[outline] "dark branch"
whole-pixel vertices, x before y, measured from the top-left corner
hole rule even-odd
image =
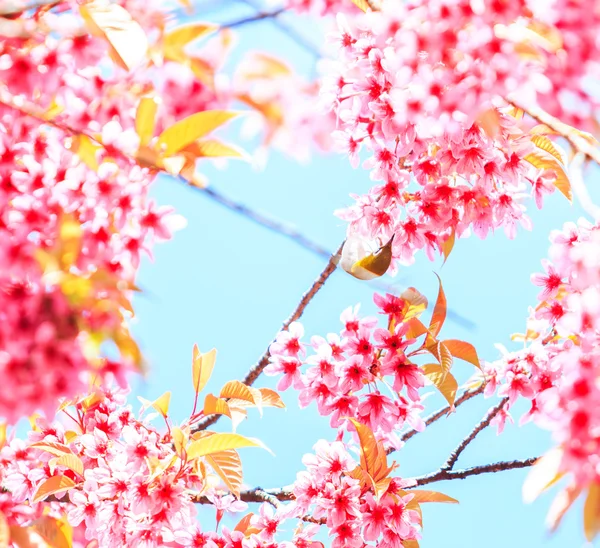
[[[452,470],[460,455],[482,430],[488,427],[493,418],[501,411],[508,399],[509,398],[504,398],[495,406],[490,409],[486,415],[475,427],[468,436],[464,438],[453,452],[452,452],[447,461],[442,467],[443,470]]]
[[[458,407],[467,401],[483,392],[485,385],[483,385],[476,389],[465,391],[454,403],[454,408]],[[448,405],[435,412],[424,420],[427,427],[449,413],[452,408]],[[418,433],[419,433],[416,429],[411,429],[403,434],[400,438],[402,442],[406,442]],[[394,452],[395,448],[390,448],[386,451],[388,455]]]
[[[526,468],[532,466],[540,457],[533,457],[522,460],[504,461],[483,465],[475,466],[470,468],[459,470],[453,470],[441,469],[435,472],[422,476],[411,478],[416,481],[416,486],[420,486],[441,481],[448,481],[458,479],[464,479],[471,476],[491,473],[495,473],[508,470]]]
[[[295,309],[289,317],[283,324],[281,330],[287,329],[291,323],[299,319],[308,305],[323,286],[327,280],[334,272],[341,257],[342,243],[336,252],[331,256],[325,268],[302,297]],[[242,381],[245,384],[250,386],[254,383],[269,363],[270,353],[267,348],[260,359],[249,371]],[[199,423],[194,431],[204,430],[208,427],[216,423],[222,415],[211,415]]]
[[[221,28],[233,28],[242,26],[246,24],[257,22],[262,20],[275,18],[287,10],[285,7],[283,7],[270,11],[260,12],[247,17],[221,25]]]

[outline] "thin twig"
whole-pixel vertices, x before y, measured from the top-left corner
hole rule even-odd
[[[508,470],[526,468],[532,466],[540,457],[533,457],[523,460],[503,461],[482,465],[460,470],[450,470],[440,469],[432,473],[412,478],[416,483],[413,487],[425,485],[436,482],[453,480],[458,479],[464,479],[471,476],[491,473],[495,473]]]
[[[324,56],[320,49],[303,35],[298,32],[293,26],[286,24],[280,17],[271,17],[271,22],[281,30],[289,38],[296,42],[300,46],[315,57],[320,58]],[[253,9],[259,9],[259,6],[252,0],[238,0]]]
[[[600,166],[600,149],[592,145],[579,131],[572,127],[567,125],[537,106],[524,107],[512,98],[506,100],[512,106],[521,110],[539,123],[547,126],[558,135],[565,138],[575,150],[583,154]]]
[[[283,324],[281,330],[287,329],[291,323],[299,319],[308,305],[336,269],[338,263],[341,257],[342,243],[334,254],[330,258],[325,268],[312,284],[309,289],[305,292],[300,301],[290,316]],[[249,371],[244,378],[242,382],[249,386],[254,383],[269,363],[270,355],[269,349],[267,348],[257,363]],[[194,431],[204,430],[208,427],[216,423],[222,415],[211,415],[198,424]]]
[[[484,384],[476,389],[465,391],[454,403],[454,408],[458,407],[467,401],[480,394],[484,391],[485,387]],[[430,426],[430,425],[449,413],[452,407],[448,405],[435,412],[425,419],[426,426]],[[399,437],[402,442],[406,442],[418,433],[419,431],[412,428]],[[388,455],[394,452],[395,448],[390,448],[386,451]]]
[[[475,427],[468,436],[465,437],[450,455],[446,462],[442,467],[442,470],[452,470],[460,455],[482,430],[489,426],[493,418],[501,411],[508,399],[509,398],[503,398],[500,402],[489,410],[484,417]]]
[[[234,21],[219,26],[222,28],[233,28],[260,21],[267,19],[275,18],[279,15],[286,11],[286,7],[281,7],[271,11],[262,11],[250,16]]]

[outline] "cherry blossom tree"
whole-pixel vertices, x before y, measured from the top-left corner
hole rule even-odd
[[[424,536],[421,504],[458,502],[428,484],[521,468],[532,468],[522,490],[528,502],[559,481],[562,486],[547,514],[553,530],[578,498],[583,500],[583,532],[591,542],[600,530],[600,215],[585,190],[586,165],[600,162],[595,81],[600,75],[600,3],[571,0],[294,0],[222,26],[199,20],[191,0],[171,4],[154,0],[0,0],[0,253],[4,266],[0,274],[0,418],[0,547],[240,547],[319,548],[322,533],[333,548],[416,548]],[[191,379],[195,396],[188,419],[177,424],[169,413],[170,391],[136,409],[127,398],[130,379],[148,369],[130,330],[140,259],[186,223],[171,207],[158,206],[148,195],[157,176],[167,176],[327,259],[325,266],[245,378],[228,382],[215,394],[204,390],[217,363],[217,351],[192,348]],[[442,256],[446,262],[462,237],[484,238],[500,228],[509,239],[534,228],[527,212],[557,190],[566,200],[579,199],[591,217],[555,227],[543,270],[530,278],[541,290],[519,335],[498,334],[498,341],[518,340],[524,347],[490,362],[468,341],[448,338],[443,327],[450,313],[441,278],[437,295],[427,297],[414,286],[396,294],[380,281],[373,298],[379,314],[365,317],[349,296],[338,333],[307,333],[299,318],[338,267],[360,281],[396,275],[399,267]],[[306,161],[317,151],[342,154],[373,183],[365,194],[351,194],[352,205],[334,212],[347,226],[346,238],[333,254],[298,232],[213,190],[202,171],[206,163],[239,160],[263,164],[273,148],[295,161]],[[266,408],[285,408],[279,392],[296,391],[300,407],[314,406],[331,426],[331,438],[316,440],[293,484],[270,489],[244,487],[239,448],[267,449],[261,441],[235,432],[241,422]],[[328,29],[319,78],[307,82],[283,59],[249,50],[230,68],[236,28],[286,12],[308,14]],[[397,471],[405,442],[475,397],[494,398],[488,412],[431,474],[404,478]],[[495,427],[499,435],[523,398],[530,409],[517,419],[550,430],[555,447],[545,454],[457,469],[458,459],[484,428]],[[256,150],[226,124],[235,117],[245,117],[245,130],[260,138]],[[471,379],[461,387],[451,369],[458,359],[473,369]],[[447,404],[426,416],[424,398],[435,389]],[[197,519],[201,504],[214,507],[217,525]],[[225,513],[245,512],[233,528],[220,524]],[[260,386],[263,375],[277,378],[277,390]],[[30,431],[18,436],[16,423],[29,417]]]

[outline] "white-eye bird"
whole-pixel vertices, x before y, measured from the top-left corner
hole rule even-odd
[[[373,251],[372,243],[361,236],[355,235],[350,235],[347,238],[343,248],[340,262],[340,266],[347,272],[356,278],[362,280],[370,280],[382,276],[388,269],[391,263],[392,257],[392,246],[394,234],[386,244]]]

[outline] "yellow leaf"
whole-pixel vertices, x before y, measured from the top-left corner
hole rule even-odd
[[[140,140],[140,146],[146,146],[153,137],[158,106],[156,98],[150,97],[143,97],[140,101],[136,113],[135,124],[135,128]]]
[[[4,514],[0,510],[0,548],[9,548],[11,541],[10,529],[8,523]]]
[[[91,34],[104,39],[108,42],[111,58],[117,65],[126,70],[131,70],[144,61],[148,48],[148,41],[145,33],[142,28],[123,7],[115,3],[107,3],[97,0],[80,6],[80,12]]]
[[[246,159],[246,156],[243,151],[231,145],[229,145],[213,139],[214,140],[209,140],[195,141],[183,149],[181,151],[190,154],[196,158],[203,158],[201,157],[212,158],[224,157],[233,158],[239,158]]]
[[[403,317],[404,321],[406,321],[417,317],[427,308],[428,304],[427,298],[414,287],[408,287],[400,296],[408,305]]]
[[[419,548],[419,542],[416,540],[403,540],[402,542],[403,548]]]
[[[79,457],[73,454],[65,454],[55,459],[54,464],[63,466],[71,470],[79,475],[83,477],[84,473],[84,467],[83,463]]]
[[[66,271],[77,261],[81,250],[83,232],[80,224],[76,217],[72,214],[65,214],[60,218],[59,227],[58,247],[60,255],[59,261],[62,269]]]
[[[204,407],[203,409],[204,415],[217,414],[221,415],[225,415],[231,418],[231,415],[228,404],[224,399],[215,397],[213,394],[207,394],[205,398]]]
[[[239,114],[235,112],[218,110],[208,110],[191,115],[167,128],[161,134],[158,139],[157,147],[164,152],[164,156],[170,156],[178,152],[195,141],[208,134]]]
[[[44,516],[32,523],[32,529],[38,534],[53,548],[71,548],[72,544],[72,528],[65,519],[58,519],[48,516]]]
[[[236,380],[227,382],[222,388],[219,397],[224,398],[228,398],[237,399],[248,402],[254,405],[254,396],[247,386],[243,383]]]
[[[546,152],[554,157],[560,164],[564,164],[564,158],[563,156],[555,144],[547,137],[543,135],[537,135],[532,136],[531,140],[538,148]]]
[[[589,542],[592,542],[600,530],[600,483],[592,483],[589,488],[587,496],[584,505],[584,531],[586,538]]]
[[[190,460],[200,457],[217,453],[231,449],[236,449],[244,447],[261,447],[266,448],[262,443],[257,440],[249,438],[233,433],[216,433],[212,435],[195,441],[190,444],[187,451]]]
[[[218,30],[218,26],[204,23],[195,23],[180,26],[169,32],[164,37],[163,45],[165,57],[178,61],[182,57],[185,47],[192,42],[213,33]]]
[[[34,503],[38,502],[51,495],[65,492],[72,488],[76,485],[74,481],[67,476],[59,475],[55,475],[42,482],[37,489],[35,494],[31,500]]]
[[[560,471],[560,466],[562,461],[563,453],[560,448],[556,448],[549,451],[535,462],[530,471],[523,485],[522,491],[523,495],[523,499],[525,503],[531,503],[543,492],[559,480],[563,475]]]
[[[42,450],[59,457],[66,455],[73,455],[72,450],[66,445],[61,443],[55,442],[37,442],[31,444],[30,447],[36,449]]]
[[[459,385],[453,375],[449,372],[445,374],[444,373],[438,364],[425,364],[422,368],[425,375],[436,387],[448,402],[451,407],[454,403]]]
[[[64,106],[58,104],[54,98],[49,107],[44,111],[43,118],[48,121],[52,120],[62,113],[65,109]]]
[[[464,341],[451,339],[449,340],[442,341],[444,346],[448,349],[450,353],[453,357],[461,359],[472,364],[481,370],[481,367],[476,350],[473,345]]]
[[[412,490],[407,493],[410,494],[414,494],[414,498],[412,500],[420,504],[425,503],[431,502],[446,503],[458,503],[459,501],[449,496],[439,492],[434,491],[422,490]]]
[[[7,437],[7,424],[5,423],[0,423],[0,449],[2,449],[6,443]]]
[[[551,170],[555,172],[556,178],[554,184],[563,195],[570,201],[572,201],[572,194],[570,181],[561,163],[560,163],[550,154],[541,150],[531,153],[524,157],[524,159],[535,167],[542,170]]]
[[[241,75],[245,80],[262,79],[271,79],[279,77],[292,75],[292,71],[288,65],[275,57],[262,53],[253,52],[250,56],[247,57],[242,67]]]
[[[434,338],[438,335],[442,327],[446,317],[447,303],[445,295],[440,277],[436,273],[439,283],[439,290],[438,295],[432,316],[429,327],[429,331]]]
[[[210,379],[216,360],[217,351],[213,348],[209,352],[202,354],[196,345],[193,346],[193,362],[192,366],[193,386],[196,394],[200,393],[204,388]]]
[[[176,426],[171,429],[171,434],[176,453],[181,457],[185,454],[185,447],[187,443],[187,435],[183,432],[181,428]]]
[[[267,388],[260,388],[259,390],[262,396],[262,406],[281,408],[285,408],[285,405],[277,392],[271,389]]]
[[[354,4],[360,9],[364,12],[366,12],[370,10],[370,6],[367,0],[351,0],[353,4]]]
[[[160,413],[164,417],[168,416],[169,403],[170,405],[171,392],[167,391],[152,403],[152,407]]]
[[[239,498],[243,481],[242,468],[242,463],[238,453],[233,449],[227,450],[211,454],[206,456],[206,461],[220,477],[228,488],[235,496]]]
[[[97,172],[98,168],[97,152],[103,148],[98,144],[94,143],[91,138],[86,135],[79,134],[73,137],[71,148],[77,154],[81,161],[94,171]]]

